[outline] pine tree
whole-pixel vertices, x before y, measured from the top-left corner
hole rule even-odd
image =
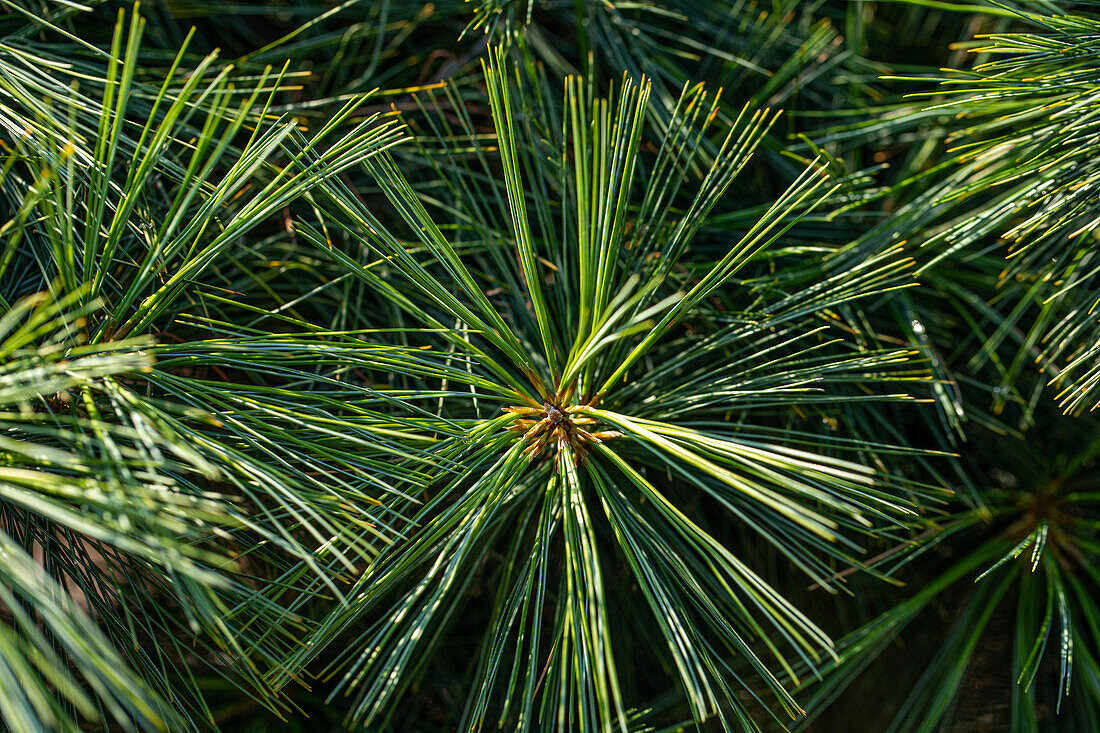
[[[855,730],[870,731],[1100,730],[1100,490],[1096,461],[1100,446],[1100,277],[1096,260],[1100,18],[1088,2],[555,0],[271,2],[0,0],[0,717],[11,731]]]

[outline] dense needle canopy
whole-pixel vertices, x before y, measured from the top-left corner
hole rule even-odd
[[[1100,729],[1100,590],[1096,476],[1100,278],[1096,261],[1098,23],[1095,2],[700,0],[280,0],[230,4],[208,0],[0,0],[0,720],[11,731],[150,731],[723,730],[1048,731]]]

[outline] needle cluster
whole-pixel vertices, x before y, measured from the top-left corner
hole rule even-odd
[[[587,413],[599,400],[593,399],[583,404],[569,404],[568,400],[574,392],[576,384],[570,384],[540,406],[536,402],[528,406],[512,406],[501,409],[515,416],[512,423],[507,429],[521,434],[520,440],[528,444],[522,453],[532,460],[538,458],[548,447],[560,451],[568,448],[575,461],[583,460],[592,445],[623,436],[621,432],[599,429],[601,422]]]

